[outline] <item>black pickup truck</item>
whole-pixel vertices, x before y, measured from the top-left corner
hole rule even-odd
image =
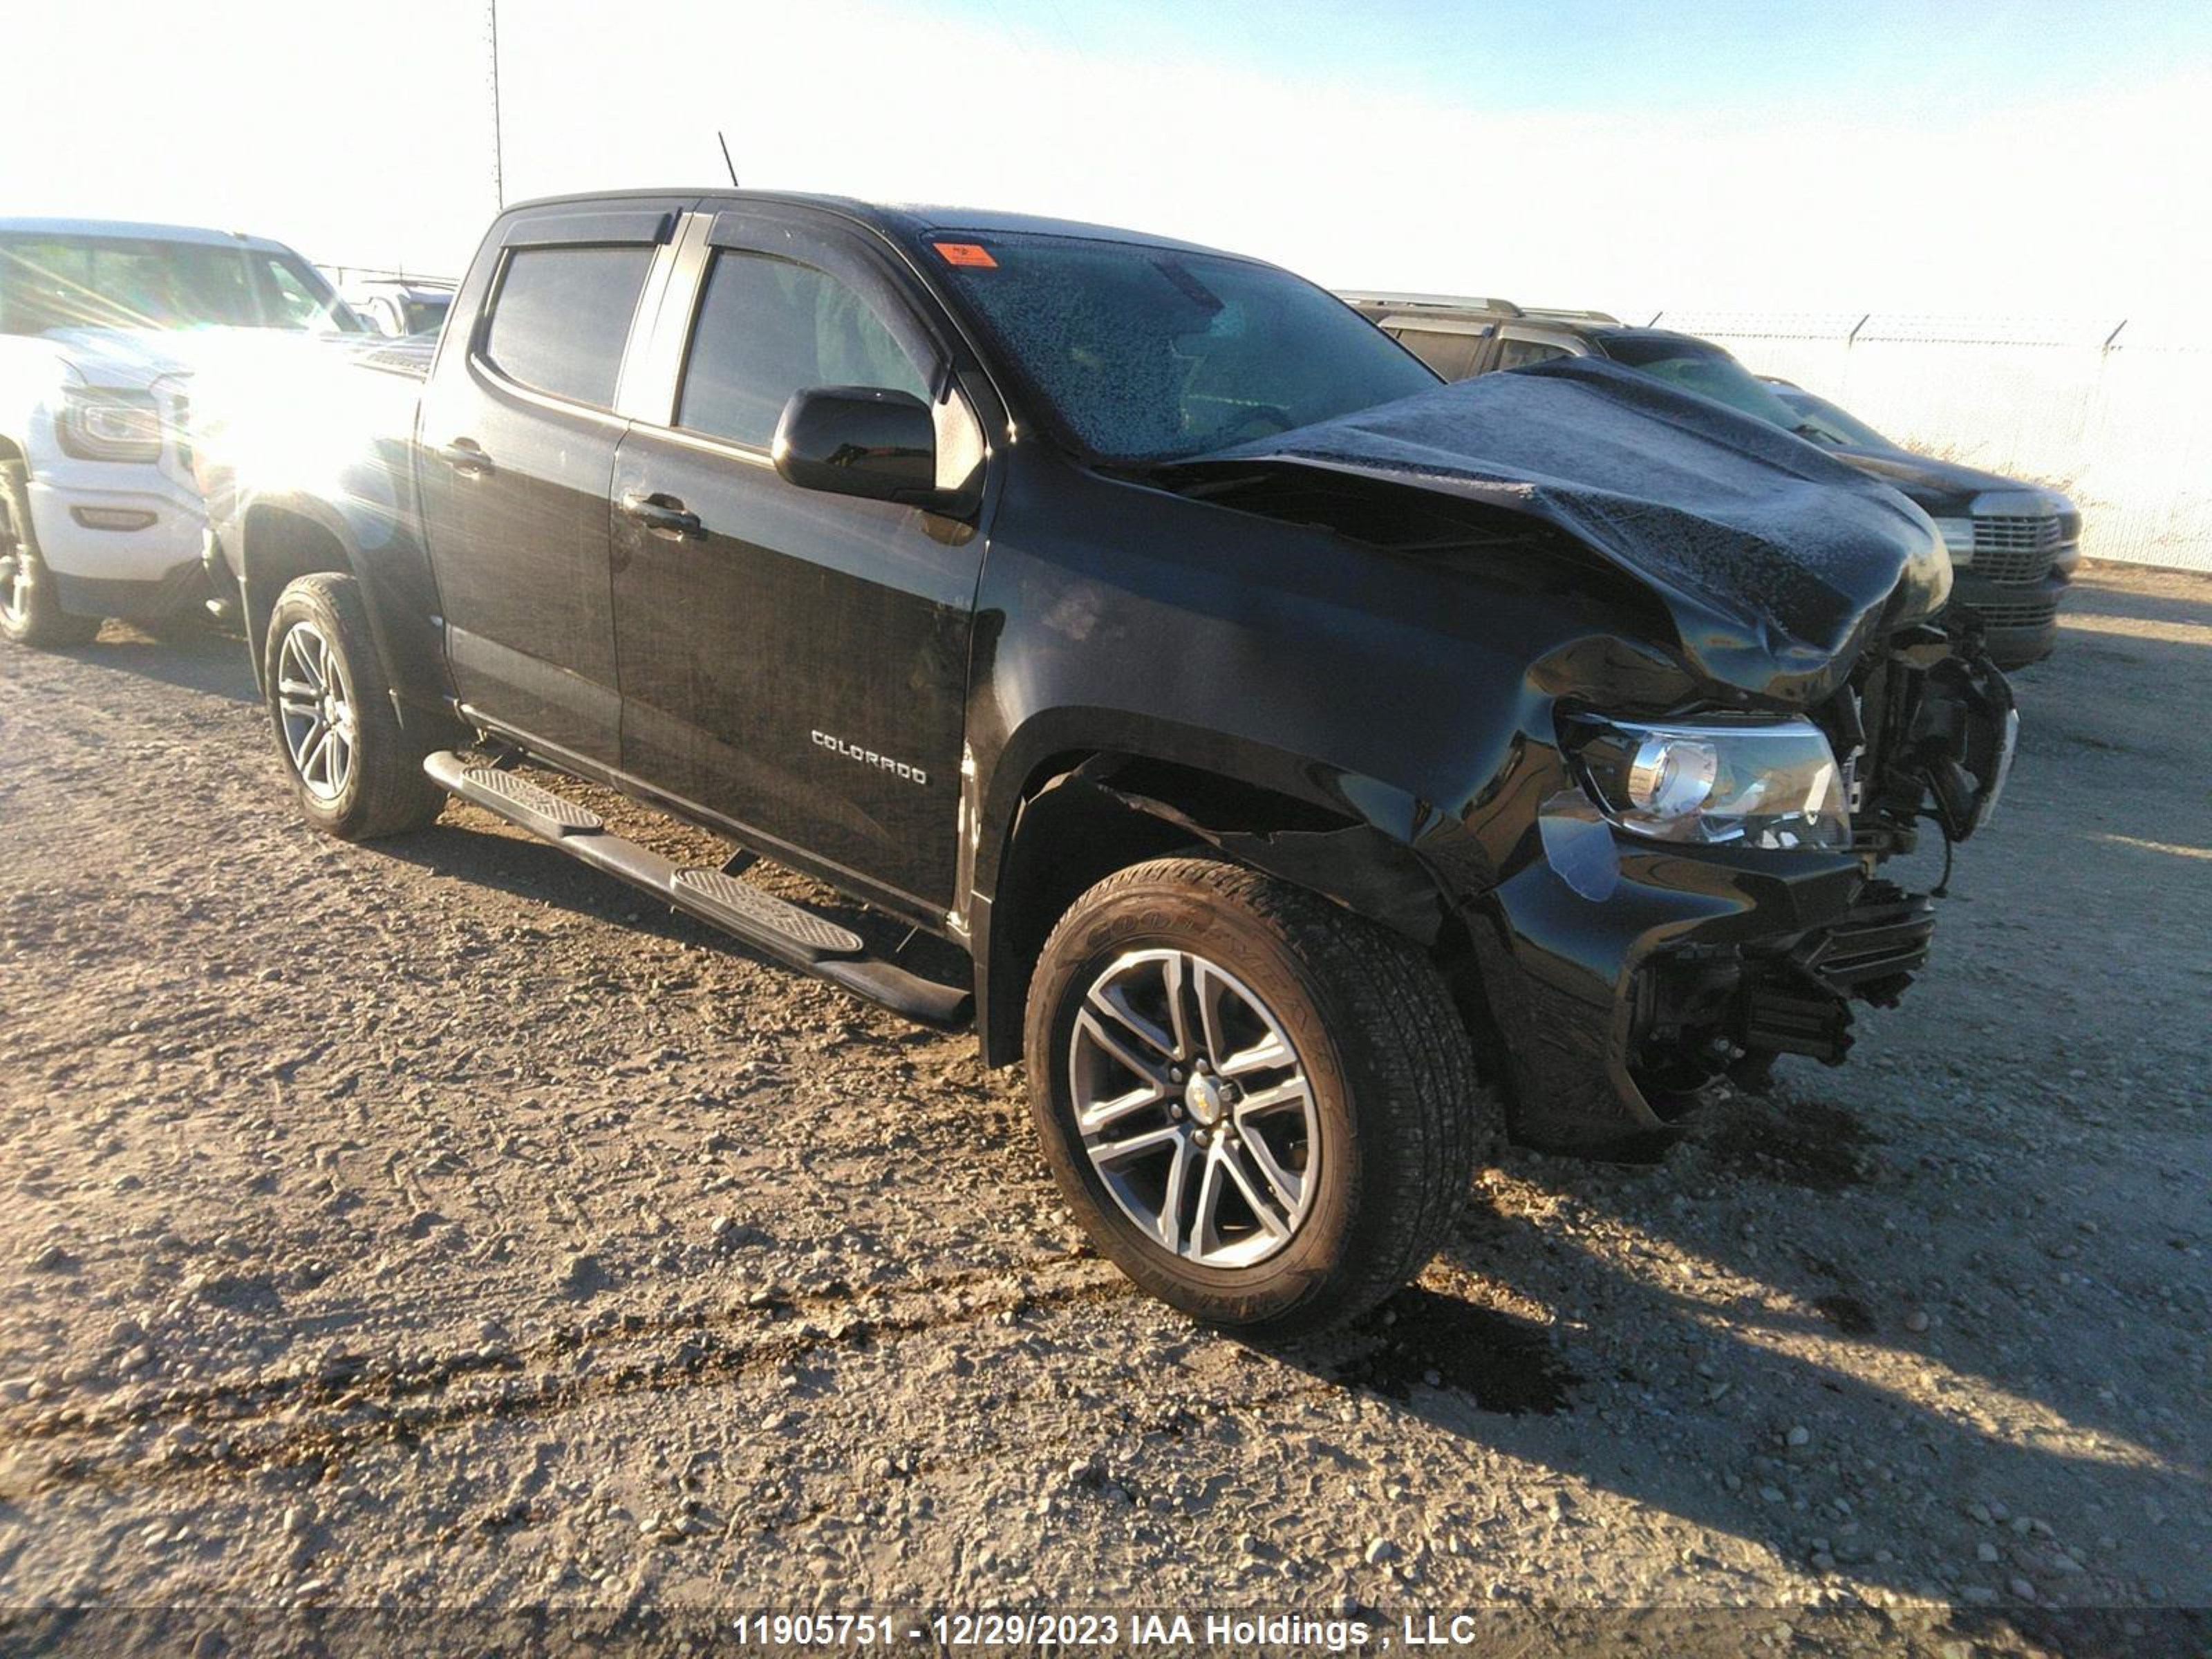
[[[1421,1269],[1462,1202],[1490,1110],[1533,1143],[1607,1153],[1660,1143],[1706,1084],[1789,1053],[1841,1059],[1853,1001],[1892,1002],[1929,953],[1931,905],[1875,873],[1926,817],[1962,839],[2001,787],[2015,724],[2002,675],[1937,626],[1949,564],[1917,508],[1783,433],[1599,362],[1449,386],[1326,292],[1270,265],[1154,237],[1030,218],[753,193],[685,191],[561,199],[510,209],[490,228],[431,360],[372,356],[232,423],[216,524],[289,780],[310,822],[349,839],[420,829],[455,793],[779,959],[925,1022],[974,1024],[990,1062],[1026,1060],[1036,1128],[1065,1197],[1103,1251],[1146,1288],[1212,1322],[1282,1334],[1353,1315]],[[680,869],[517,766],[599,783],[727,838],[730,866]],[[862,908],[950,943],[961,983],[862,942]],[[742,878],[755,857],[819,877],[856,909],[799,908]]]

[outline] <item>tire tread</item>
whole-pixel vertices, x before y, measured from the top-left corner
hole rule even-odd
[[[1316,1278],[1297,1302],[1243,1329],[1274,1336],[1310,1335],[1366,1312],[1418,1274],[1444,1242],[1470,1191],[1487,1107],[1468,1034],[1437,969],[1413,943],[1304,889],[1243,866],[1207,857],[1175,857],[1134,865],[1104,878],[1078,900],[1054,929],[1041,961],[1052,960],[1065,935],[1097,906],[1137,889],[1170,885],[1200,891],[1244,911],[1273,933],[1345,1018],[1331,1028],[1350,1087],[1359,1097],[1363,1133],[1375,1139],[1360,1167],[1382,1173],[1384,1189],[1359,1195],[1358,1247],[1335,1273]],[[1032,1075],[1049,1057],[1031,1054]]]
[[[280,757],[290,775],[290,758],[284,751],[282,723],[276,712],[276,654],[289,608],[301,601],[327,614],[352,680],[356,724],[356,763],[362,769],[354,805],[335,817],[309,802],[295,775],[293,781],[313,823],[332,835],[348,841],[374,840],[423,828],[440,816],[447,794],[421,769],[427,747],[410,738],[391,705],[387,684],[369,627],[367,607],[355,577],[325,571],[298,577],[279,595],[264,641],[270,716]]]

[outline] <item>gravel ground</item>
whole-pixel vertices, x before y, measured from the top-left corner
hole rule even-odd
[[[428,833],[367,848],[317,839],[292,815],[237,643],[156,644],[118,626],[80,653],[0,654],[0,1606],[918,1609],[1051,1605],[1418,1613],[1504,1608],[1555,1632],[1626,1607],[1698,1612],[1745,1650],[1802,1651],[1858,1637],[1948,1655],[2062,1650],[2094,1607],[2118,1645],[2154,1651],[2212,1598],[2207,1323],[2212,1066],[2212,581],[2106,568],[2084,581],[2057,658],[2018,677],[2027,735],[2007,811],[1960,859],[1931,971],[1899,1013],[1867,1018],[1852,1066],[1786,1065],[1769,1097],[1727,1096],[1659,1166],[1595,1167],[1499,1147],[1444,1255],[1381,1315],[1322,1351],[1257,1352],[1135,1297],[1080,1241],[1033,1150],[1017,1073],[987,1073],[968,1039],[927,1033],[769,963],[458,804]]]

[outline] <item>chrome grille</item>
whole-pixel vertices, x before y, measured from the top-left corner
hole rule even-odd
[[[2057,515],[2028,516],[1976,515],[1973,519],[1974,550],[1970,568],[1975,575],[1999,582],[2022,583],[2040,581],[2049,574],[2054,552],[2060,544],[2063,532],[2062,521]]]
[[[193,462],[191,404],[186,394],[179,391],[170,395],[165,417],[173,440],[180,463],[188,472]]]
[[[2045,600],[2010,604],[1977,605],[1971,607],[1988,628],[2019,628],[2039,627],[2051,623],[2056,616],[2056,602]]]
[[[163,377],[150,388],[163,428],[163,453],[159,463],[162,471],[185,483],[193,478],[194,455],[191,402],[180,377]]]

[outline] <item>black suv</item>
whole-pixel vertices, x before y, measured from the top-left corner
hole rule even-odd
[[[1531,1140],[1602,1151],[1648,1145],[1718,1075],[1787,1052],[1841,1058],[1852,1000],[1893,1001],[1928,953],[1930,906],[1875,873],[1927,813],[1964,836],[1996,798],[2014,726],[2003,677],[1936,626],[1948,568],[1927,520],[1891,494],[1788,436],[1599,364],[1452,387],[1327,293],[1271,265],[1155,237],[1024,217],[750,193],[686,191],[568,198],[508,210],[477,255],[431,362],[385,353],[230,414],[211,495],[283,766],[308,821],[349,839],[425,826],[453,792],[779,959],[924,1021],[975,1024],[989,1061],[1027,1060],[1036,1130],[1066,1200],[1103,1251],[1146,1288],[1212,1322],[1279,1333],[1319,1328],[1367,1307],[1423,1266],[1463,1200],[1492,1100]],[[617,788],[734,842],[729,866],[682,868],[514,769],[520,761]],[[755,856],[820,877],[854,908],[800,908],[742,878]],[[953,982],[869,933],[936,934],[970,970]]]
[[[1905,450],[1835,406],[1786,382],[1754,378],[1723,347],[1672,331],[1627,326],[1601,312],[1525,309],[1502,300],[1360,293],[1342,295],[1449,380],[1574,356],[1597,355],[1705,396],[1820,444],[1905,495],[1937,521],[1957,572],[1954,604],[1983,625],[1990,654],[2002,667],[2016,668],[2046,657],[2057,644],[2057,613],[2079,560],[2080,516],[2069,499],[2056,490]]]

